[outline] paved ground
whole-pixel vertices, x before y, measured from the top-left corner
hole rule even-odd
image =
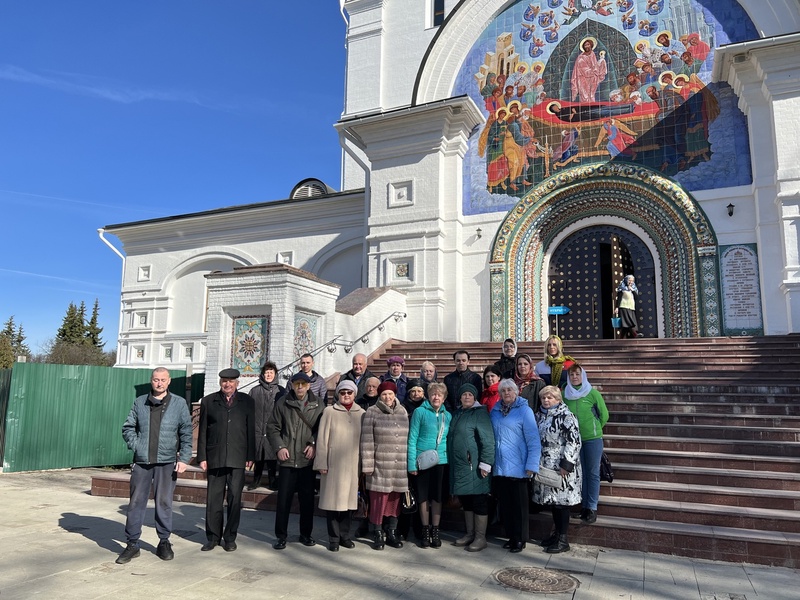
[[[538,567],[574,577],[580,584],[574,592],[541,596],[548,599],[603,600],[731,600],[786,600],[800,598],[800,572],[788,569],[705,561],[657,554],[579,546],[562,555],[547,555],[531,544],[522,554],[509,554],[494,538],[486,551],[472,554],[448,544],[456,536],[448,536],[441,550],[423,550],[408,543],[405,548],[375,551],[362,542],[354,549],[331,553],[326,549],[324,520],[318,518],[314,533],[322,543],[312,548],[302,547],[292,535],[287,549],[281,552],[271,549],[274,513],[248,510],[243,515],[237,551],[229,554],[218,548],[206,554],[199,551],[204,541],[203,506],[177,503],[175,507],[174,560],[166,563],[154,556],[156,538],[151,508],[143,536],[142,556],[123,566],[113,562],[124,546],[124,503],[120,499],[89,496],[91,470],[24,474],[0,474],[0,600],[43,598],[74,599],[131,597],[147,599],[237,598],[381,599],[385,598],[480,599],[538,596],[499,585],[493,574],[511,567]]]

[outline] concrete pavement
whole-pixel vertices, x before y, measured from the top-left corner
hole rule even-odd
[[[319,545],[309,549],[297,543],[296,516],[291,519],[289,545],[285,551],[272,550],[274,513],[244,510],[236,552],[228,553],[219,548],[202,554],[199,547],[204,543],[204,506],[175,503],[173,544],[175,559],[166,563],[155,556],[156,537],[151,502],[142,539],[142,555],[124,566],[113,563],[124,545],[125,500],[89,495],[92,469],[68,471],[0,475],[0,600],[43,598],[75,599],[124,597],[182,599],[204,598],[245,600],[249,598],[370,599],[406,598],[421,599],[492,599],[539,596],[500,585],[493,574],[510,567],[539,567],[574,577],[580,584],[573,592],[546,595],[549,600],[787,600],[800,598],[800,572],[784,568],[715,562],[657,554],[574,545],[569,553],[549,556],[534,544],[518,555],[501,549],[502,540],[490,539],[490,548],[476,554],[448,545],[457,535],[445,533],[442,549],[420,549],[410,542],[402,549],[375,551],[361,539],[353,550],[341,549],[337,554],[327,551],[324,519],[316,519],[314,533]]]

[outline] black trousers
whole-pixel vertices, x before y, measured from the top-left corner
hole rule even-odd
[[[506,533],[512,542],[527,542],[529,538],[529,515],[528,480],[505,477],[495,477],[499,502],[500,518]]]
[[[347,540],[351,539],[351,511],[326,511],[326,517],[329,541],[332,543],[337,543],[341,540]]]
[[[303,468],[279,467],[279,485],[275,521],[275,534],[278,539],[286,539],[288,534],[288,523],[293,497],[297,492],[300,511],[300,518],[299,527],[301,536],[310,537],[313,530],[315,473],[311,465]]]
[[[221,540],[228,542],[234,542],[236,538],[240,521],[242,493],[244,484],[244,468],[237,468],[226,467],[207,470],[206,534],[208,541],[217,542]],[[223,499],[227,499],[227,519],[223,528]]]

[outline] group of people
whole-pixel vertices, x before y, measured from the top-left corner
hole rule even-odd
[[[513,552],[523,551],[529,539],[529,502],[550,506],[555,528],[541,544],[549,554],[567,551],[570,507],[581,503],[580,519],[589,524],[596,520],[603,427],[609,416],[601,395],[590,385],[585,370],[563,351],[561,340],[553,335],[546,340],[543,360],[535,363],[529,354],[518,353],[515,340],[505,340],[500,360],[484,369],[482,376],[470,369],[470,352],[458,349],[453,356],[455,369],[440,382],[434,364],[423,363],[418,377],[407,378],[404,358],[395,355],[387,360],[387,372],[378,378],[368,370],[366,355],[354,355],[352,369],[340,377],[329,405],[325,389],[313,385],[322,378],[313,370],[313,357],[304,355],[286,390],[277,383],[278,367],[270,361],[263,364],[257,386],[248,394],[238,390],[240,372],[228,368],[220,372],[220,390],[201,399],[197,459],[208,480],[205,552],[220,546],[227,552],[235,551],[246,469],[255,468],[251,490],[263,484],[277,490],[274,549],[286,549],[291,505],[296,493],[299,504],[299,542],[307,547],[317,544],[312,534],[317,477],[319,473],[319,507],[326,515],[329,551],[354,547],[353,514],[366,506],[366,533],[375,549],[401,548],[413,526],[420,547],[441,548],[440,524],[443,502],[455,496],[463,509],[466,533],[452,543],[473,553],[487,548],[486,531],[492,517],[499,517],[509,541],[503,546]],[[170,544],[172,495],[177,474],[185,470],[192,455],[191,417],[185,400],[168,392],[169,375],[165,368],[152,373],[150,393],[137,398],[123,427],[123,437],[135,454],[126,527],[127,545],[116,561],[124,564],[139,555],[139,540],[148,494],[154,481],[158,556],[167,561],[174,556]]]

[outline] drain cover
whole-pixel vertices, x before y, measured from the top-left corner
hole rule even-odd
[[[579,584],[578,580],[568,575],[550,570],[534,567],[516,567],[499,570],[494,575],[495,579],[502,585],[525,592],[546,594],[551,593],[562,593],[576,590]]]

